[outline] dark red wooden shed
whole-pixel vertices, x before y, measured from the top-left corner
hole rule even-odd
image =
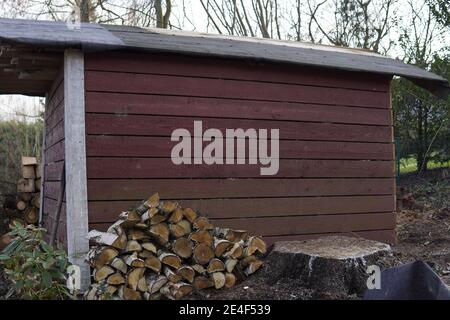
[[[89,279],[83,256],[88,249],[87,228],[105,229],[122,212],[158,190],[163,199],[174,199],[207,215],[219,225],[245,229],[264,236],[267,241],[310,238],[332,233],[351,234],[390,243],[395,243],[395,203],[394,154],[390,83],[394,75],[403,76],[438,95],[448,96],[449,86],[443,78],[416,67],[366,51],[300,43],[129,27],[82,24],[80,29],[66,23],[0,19],[0,92],[46,96],[43,201],[41,221],[46,228],[52,228],[64,162],[66,195],[57,238],[66,245],[71,261],[82,266],[85,281]],[[260,176],[260,165],[174,165],[169,157],[174,143],[170,138],[174,129],[185,128],[192,132],[194,121],[202,121],[203,128],[279,129],[280,160],[278,173],[273,176]]]

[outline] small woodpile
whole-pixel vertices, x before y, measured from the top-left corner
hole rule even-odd
[[[41,181],[42,168],[35,157],[27,157],[23,156],[21,161],[22,169],[22,178],[20,178],[17,184],[17,195],[8,197],[4,204],[2,218],[4,223],[8,224],[10,230],[14,223],[19,223],[23,225],[33,224],[37,224],[39,220],[40,197]],[[10,242],[9,236],[5,235],[0,237],[0,247],[3,247]]]
[[[128,300],[143,299],[151,300],[164,299],[181,299],[194,291],[209,288],[232,288],[235,283],[256,272],[263,263],[261,258],[266,252],[266,245],[260,237],[249,236],[247,231],[214,227],[205,216],[200,216],[191,208],[183,208],[173,201],[160,201],[158,194],[154,194],[136,209],[121,214],[119,220],[105,232],[93,230],[89,233],[89,238],[97,245],[92,247],[87,257],[88,261],[93,268],[93,284],[86,294],[86,299],[124,299]]]

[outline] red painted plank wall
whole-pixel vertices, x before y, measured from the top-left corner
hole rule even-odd
[[[303,239],[321,234],[344,233],[390,242],[395,240],[393,139],[390,103],[390,78],[368,74],[243,61],[200,58],[168,54],[115,53],[87,53],[85,63],[88,193],[90,227],[103,229],[116,219],[120,211],[130,208],[157,190],[164,199],[174,199],[209,216],[216,224],[247,229],[263,235],[269,242],[282,239]],[[170,158],[171,148],[177,143],[169,141],[172,131],[177,128],[185,128],[193,132],[193,120],[203,120],[203,128],[231,128],[280,129],[280,170],[276,176],[259,176],[260,165],[173,165]],[[54,176],[60,168],[54,167]]]
[[[45,132],[46,136],[45,157],[44,190],[43,216],[43,226],[50,232],[55,222],[56,208],[57,199],[60,192],[60,182],[62,166],[64,159],[64,86],[63,71],[61,70],[60,74],[54,82],[47,96],[45,115]],[[58,227],[57,241],[62,245],[66,245],[66,230],[65,203],[63,203],[60,221]]]

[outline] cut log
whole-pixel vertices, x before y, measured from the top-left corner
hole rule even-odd
[[[142,230],[136,229],[132,229],[128,231],[128,239],[131,240],[136,240],[134,241],[140,240],[149,239],[148,235]]]
[[[128,240],[126,247],[124,251],[126,253],[133,252],[137,252],[142,251],[142,248],[140,244],[135,240],[130,240],[129,242]]]
[[[33,179],[23,179],[23,178],[19,180],[17,186],[17,191],[20,193],[31,193],[35,192],[35,183]]]
[[[122,221],[121,220],[120,226],[124,228],[130,228],[141,221],[141,217],[140,216],[135,210],[133,210],[126,212],[122,212],[119,216],[119,217]]]
[[[25,202],[28,202],[32,200],[33,196],[33,194],[32,193],[22,192],[20,193],[18,193],[18,195],[19,199]]]
[[[156,251],[158,251],[156,246],[151,242],[144,242],[141,244],[142,248],[155,254],[158,252]]]
[[[185,238],[178,238],[173,242],[172,249],[173,252],[182,258],[186,259],[192,256],[193,248],[193,244],[189,239]]]
[[[162,263],[173,268],[177,270],[181,265],[181,259],[176,255],[172,253],[165,252],[161,252],[158,257],[161,262]]]
[[[41,179],[39,178],[40,179],[35,179],[34,182],[35,186],[35,190],[36,192],[40,192],[41,190]]]
[[[152,255],[148,257],[147,257],[144,262],[146,267],[152,270],[156,273],[160,273],[161,269],[161,261],[156,257]]]
[[[32,166],[37,165],[37,158],[35,157],[22,156],[21,158],[21,162],[22,166]]]
[[[36,195],[32,198],[31,203],[34,207],[39,209],[40,207],[40,195]]]
[[[150,218],[150,225],[156,225],[162,222],[164,222],[167,218],[167,216],[162,214],[158,214],[160,213],[156,214]]]
[[[128,287],[134,290],[137,290],[139,280],[144,276],[145,268],[136,268],[132,270],[127,274],[127,279],[126,279]]]
[[[154,294],[158,292],[163,286],[167,284],[168,280],[167,277],[166,277],[162,275],[158,275],[153,273],[146,276],[147,288],[149,289],[147,289],[150,294]]]
[[[36,224],[39,220],[39,214],[36,208],[28,208],[24,213],[23,217],[24,217],[25,222],[28,224]]]
[[[177,300],[181,299],[189,294],[193,291],[193,287],[189,284],[181,282],[177,283],[175,283],[167,285],[162,288],[161,289],[161,293],[169,299],[176,300]]]
[[[118,257],[116,257],[111,263],[110,265],[117,270],[123,273],[124,274],[126,274],[128,270],[127,264],[120,258]]]
[[[121,250],[125,248],[127,244],[128,241],[127,236],[124,230],[121,225],[123,221],[119,221],[114,224],[107,229],[107,233],[109,233],[117,235],[118,237],[115,244],[114,244],[117,248]]]
[[[170,235],[174,238],[176,239],[184,236],[185,234],[186,236],[186,232],[185,228],[177,223],[178,224],[171,224],[169,225]]]
[[[201,275],[206,273],[206,269],[202,265],[198,264],[193,264],[192,267],[195,271],[197,273]]]
[[[229,241],[234,242],[246,241],[248,237],[248,232],[245,230],[235,230],[227,228],[215,228],[214,230],[214,234],[216,237],[225,239]]]
[[[160,198],[158,193],[155,193],[146,200],[144,204],[148,207],[150,208],[154,208],[154,207],[158,206],[160,199]]]
[[[107,283],[110,285],[120,285],[125,283],[125,279],[122,275],[121,273],[117,272],[112,274],[107,278]]]
[[[195,274],[195,272],[193,268],[189,266],[185,265],[183,266],[182,266],[177,270],[177,274],[179,275],[185,280],[192,284],[194,280]]]
[[[98,269],[95,269],[93,274],[95,281],[99,282],[105,279],[109,276],[113,274],[116,271],[110,267],[105,265]]]
[[[194,280],[193,285],[195,289],[200,290],[201,290],[213,287],[215,283],[213,279],[203,276],[198,276],[194,278]]]
[[[194,229],[201,230],[213,230],[214,228],[214,226],[210,223],[208,218],[204,217],[198,217],[192,224]]]
[[[146,223],[138,222],[140,223],[136,223],[134,227],[134,228],[143,230],[147,230],[148,228],[148,224]]]
[[[207,272],[211,274],[211,273],[220,272],[225,270],[225,266],[223,262],[220,259],[214,258],[209,262],[207,269]]]
[[[243,254],[243,250],[242,241],[240,242],[234,243],[232,247],[225,253],[223,255],[224,257],[229,258],[237,259],[241,257]]]
[[[168,267],[164,266],[163,269],[164,274],[170,282],[174,283],[178,282],[182,280],[182,276],[174,272]]]
[[[226,288],[230,288],[234,286],[236,283],[236,276],[232,273],[226,273],[225,276],[225,285],[224,285]]]
[[[169,201],[164,201],[159,203],[159,208],[163,213],[167,215],[173,212],[177,207],[178,206],[177,203]]]
[[[186,208],[182,210],[185,218],[191,223],[193,223],[197,217],[197,213],[192,209],[190,208]]]
[[[92,266],[96,268],[100,268],[105,265],[110,263],[118,254],[119,253],[115,248],[99,246],[92,249],[88,252],[87,260]]]
[[[109,296],[110,297],[115,294],[118,290],[119,288],[113,285],[108,285],[105,290],[105,294],[106,292]]]
[[[35,167],[35,175],[37,179],[40,179],[42,177],[43,169],[43,165],[40,163],[38,163]]]
[[[191,233],[192,231],[191,223],[187,220],[183,219],[176,224],[184,229],[184,234],[187,235]]]
[[[153,253],[149,251],[145,250],[141,250],[143,251],[138,252],[138,257],[144,260],[154,255],[153,254]]]
[[[145,277],[141,277],[138,282],[137,288],[138,290],[139,291],[144,293],[147,292],[148,289]]]
[[[22,165],[22,178],[29,179],[34,179],[36,178],[35,171],[35,166],[33,165]]]
[[[244,270],[245,275],[248,276],[254,273],[255,272],[262,266],[263,262],[259,260],[257,260],[249,263],[248,267]]]
[[[90,230],[88,234],[88,239],[91,241],[95,242],[96,244],[110,246],[114,247],[118,249],[124,249],[124,245],[121,240],[119,235],[112,233],[105,232],[101,232],[96,230]]]
[[[168,221],[170,223],[177,223],[181,221],[184,218],[183,211],[181,208],[176,208],[174,212],[171,213],[169,218]]]
[[[136,252],[132,252],[134,253],[127,256],[124,256],[124,261],[128,266],[133,267],[140,268],[144,268],[145,266],[145,264],[143,260],[139,258],[138,257]]]
[[[16,203],[16,208],[20,211],[24,211],[27,207],[27,203],[23,201],[22,202],[21,200]]]
[[[161,223],[150,227],[149,233],[158,243],[162,245],[166,244],[169,240],[169,230],[167,224],[163,223]]]
[[[5,248],[11,243],[13,239],[10,235],[6,234],[5,234],[1,236],[0,237],[0,251],[1,251]]]
[[[217,290],[218,289],[222,288],[225,284],[226,281],[225,274],[221,272],[216,272],[211,275],[211,276],[214,282],[214,286]]]
[[[228,273],[232,273],[234,269],[238,262],[238,261],[239,260],[230,258],[225,261],[225,269]]]
[[[142,300],[142,298],[141,293],[137,291],[132,289],[125,286],[121,286],[118,292],[119,297],[124,300]]]
[[[266,253],[266,245],[264,241],[260,238],[255,236],[251,236],[253,237],[250,237],[245,245],[244,255],[246,256],[250,256],[257,252],[264,254]]]
[[[215,254],[218,258],[222,257],[227,250],[231,249],[231,248],[233,245],[233,243],[227,240],[221,239],[215,239],[214,244],[215,250]]]
[[[361,294],[367,290],[367,277],[366,270],[368,265],[383,265],[380,259],[392,253],[389,245],[374,241],[358,238],[339,236],[330,236],[312,240],[298,241],[286,241],[276,242],[273,249],[265,260],[265,268],[261,271],[268,280],[269,285],[276,283],[280,279],[295,279],[304,287],[318,291],[336,294]]]
[[[250,264],[251,263],[259,260],[256,256],[252,255],[250,256],[244,257],[244,258],[240,260],[240,265],[244,268],[248,267]]]
[[[196,231],[190,234],[189,238],[193,241],[197,243],[207,243],[208,245],[212,245],[214,240],[214,238],[210,231],[206,230],[198,230],[200,231]]]
[[[210,260],[214,258],[215,255],[213,250],[211,246],[206,243],[199,243],[194,247],[193,254],[193,258],[195,262],[199,264],[204,265],[208,264]]]

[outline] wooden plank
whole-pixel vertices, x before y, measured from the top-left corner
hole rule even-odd
[[[85,260],[85,255],[89,252],[88,228],[87,181],[86,167],[85,118],[85,102],[84,55],[82,51],[78,50],[67,49],[64,54],[64,91],[65,155],[66,191],[67,239],[68,257],[70,262],[79,266],[81,271],[80,282],[81,280],[81,293],[90,286],[90,270],[89,266]]]
[[[64,121],[62,120],[48,132],[47,133],[47,138],[46,136],[47,142],[47,148],[51,147],[55,144],[59,142],[64,140]]]
[[[171,54],[151,53],[111,52],[104,52],[100,53],[91,53],[86,56],[86,70],[106,71],[189,76],[212,78],[260,81],[279,83],[301,84],[306,85],[345,88],[376,91],[389,91],[389,79],[385,76],[371,74],[344,72],[346,71],[337,72],[304,66],[295,66],[238,60],[191,57]]]
[[[89,179],[98,178],[106,179],[123,178],[245,178],[260,177],[260,165],[186,165],[174,165],[170,159],[154,158],[88,158],[87,162]],[[348,160],[290,160],[280,160],[278,173],[273,178],[309,178],[356,177],[361,178],[378,177],[393,177],[394,173],[394,161],[370,161]]]
[[[173,117],[163,116],[125,115],[93,114],[86,114],[86,126],[87,134],[115,135],[154,136],[161,136],[170,137],[173,131],[179,128],[186,128],[193,136],[194,120],[202,121],[203,129],[216,128],[224,132],[228,128],[241,128],[245,130],[250,128],[261,129],[280,129],[280,139],[305,140],[369,142],[393,142],[391,127],[387,126],[377,126],[351,125],[327,123],[294,122],[282,121],[256,120],[222,119]]]
[[[86,91],[138,93],[168,95],[225,98],[253,100],[316,103],[379,108],[389,108],[389,94],[382,92],[374,92],[335,88],[336,89],[287,84],[259,83],[255,82],[232,80],[183,77],[158,75],[104,72],[98,71],[86,71]]]
[[[58,124],[62,121],[64,120],[64,99],[55,109],[51,115],[50,115],[46,121],[47,124],[49,128],[49,130],[51,130]]]
[[[58,181],[60,180],[61,172],[63,166],[63,162],[61,161],[58,162],[50,163],[47,162],[44,169],[45,171],[46,181]]]
[[[248,218],[257,217],[265,217],[288,216],[311,215],[355,214],[379,212],[392,212],[396,209],[393,195],[386,195],[384,196],[361,196],[317,197],[264,198],[226,199],[207,199],[185,200],[179,201],[183,207],[191,207],[196,210],[212,219]],[[139,204],[139,201],[89,201],[89,207],[90,223],[97,222],[114,221],[122,211],[131,209]]]
[[[57,205],[57,200],[46,197],[45,196],[44,211],[44,215],[46,219],[50,219],[55,220],[55,216]],[[66,211],[66,203],[64,200],[62,207],[61,206],[60,222],[62,222],[66,223],[67,218]],[[63,230],[64,233],[66,233],[66,230]]]
[[[263,237],[270,236],[276,236],[294,234],[308,234],[335,233],[345,233],[362,231],[381,230],[393,230],[395,227],[395,213],[370,213],[368,214],[330,215],[322,216],[308,216],[264,218],[226,219],[215,219],[211,220],[215,225],[220,226],[248,230],[250,233],[262,235]],[[102,231],[106,230],[114,221],[109,222],[97,223],[90,223],[90,228]]]
[[[362,238],[382,242],[387,243],[393,245],[397,243],[397,239],[395,230],[391,230],[386,230],[360,231],[345,233],[330,233],[298,235],[269,236],[265,236],[264,240],[268,246],[278,241],[298,241],[311,239],[315,239],[320,237],[336,235]]]
[[[55,162],[59,161],[64,160],[65,156],[65,145],[64,140],[63,140],[59,142],[50,147],[45,151],[46,155],[47,163]]]
[[[352,107],[314,104],[290,103],[267,101],[256,101],[194,97],[151,95],[97,92],[86,92],[86,112],[99,113],[156,115],[175,116],[202,117],[233,118],[271,120],[306,121],[340,123],[378,125],[392,125],[391,113],[385,109]]]
[[[147,198],[155,192],[159,192],[162,199],[191,199],[268,197],[319,196],[366,195],[388,195],[393,193],[394,187],[394,178],[385,178],[379,179],[373,178],[371,179],[144,179],[100,180],[92,179],[88,180],[88,201],[107,200],[132,200],[139,201]],[[58,195],[51,185],[58,183],[50,182],[47,196]]]
[[[280,158],[285,159],[352,159],[375,160],[393,160],[394,156],[392,152],[392,144],[368,143],[335,142],[321,141],[299,141],[283,140],[279,142],[279,150]],[[145,137],[123,136],[87,136],[87,157],[170,157],[172,148],[179,142],[173,142],[169,139],[165,137]],[[203,142],[204,147],[211,142]]]

